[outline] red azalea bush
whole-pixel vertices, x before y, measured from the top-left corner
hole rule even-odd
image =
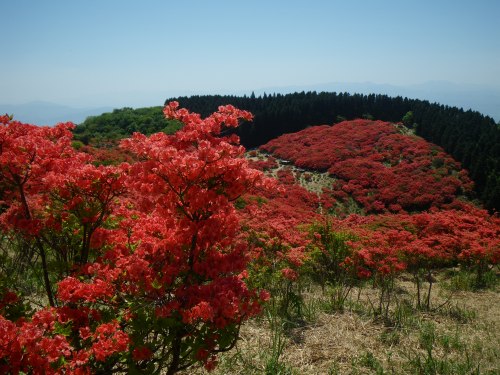
[[[234,347],[241,323],[259,312],[262,301],[269,298],[268,294],[247,288],[245,270],[248,259],[248,244],[238,236],[239,221],[232,203],[257,187],[264,189],[271,185],[262,173],[250,168],[236,136],[224,137],[220,135],[226,128],[238,126],[239,119],[251,120],[251,114],[230,106],[220,107],[218,112],[204,119],[183,109],[174,102],[165,107],[165,116],[184,122],[184,128],[171,137],[161,133],[148,137],[138,134],[122,142],[122,147],[133,155],[137,162],[116,167],[97,167],[89,163],[92,158],[71,148],[71,125],[64,124],[51,128],[41,128],[19,123],[3,116],[0,131],[0,184],[3,189],[3,211],[0,216],[3,232],[12,236],[20,236],[41,255],[45,289],[50,308],[40,310],[31,317],[13,322],[0,316],[0,368],[3,372],[66,373],[125,372],[150,373],[163,370],[169,375],[201,361],[209,370],[215,366],[217,354]]]
[[[263,171],[268,171],[278,167],[278,163],[277,163],[276,159],[271,156],[268,157],[263,159],[254,160],[256,159],[250,159],[250,166],[253,168]],[[254,157],[256,156],[256,152],[254,149],[253,153],[249,153],[249,156]]]
[[[78,150],[87,154],[91,155],[94,164],[105,165],[118,165],[124,162],[130,163],[134,163],[133,155],[125,150],[118,147],[118,142],[110,142],[106,144],[99,147],[95,147],[91,145],[76,146]]]
[[[296,133],[283,135],[262,146],[261,149],[281,158],[292,161],[296,166],[321,171],[327,171],[338,180],[334,185],[331,195],[340,200],[346,200],[345,193],[349,194],[369,213],[421,210],[451,202],[457,195],[470,192],[472,184],[466,173],[460,170],[460,166],[440,148],[430,144],[418,137],[399,134],[396,126],[386,122],[359,119],[340,123],[333,126],[319,126],[311,127]]]
[[[278,170],[277,188],[259,192],[259,196],[247,195],[243,197],[238,212],[243,225],[240,236],[247,239],[251,246],[250,250],[252,259],[249,265],[249,282],[258,287],[264,287],[269,290],[279,308],[278,313],[289,320],[299,312],[300,306],[291,302],[301,300],[298,285],[300,281],[301,269],[306,259],[306,248],[308,241],[307,225],[318,219],[319,200],[317,195],[307,190],[296,183],[296,178],[289,168]]]
[[[432,284],[432,272],[444,267],[460,265],[477,273],[477,284],[481,286],[483,276],[488,267],[498,264],[500,257],[500,219],[470,204],[462,203],[461,209],[437,210],[415,214],[390,214],[361,217],[354,215],[337,223],[339,230],[349,231],[355,239],[349,242],[352,250],[343,263],[344,267],[353,268],[360,278],[390,279],[405,269],[412,274],[417,288],[417,305],[421,306],[421,286],[424,280]],[[430,306],[430,284],[426,305]]]

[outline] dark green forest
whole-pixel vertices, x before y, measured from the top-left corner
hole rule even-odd
[[[175,100],[183,107],[206,116],[215,111],[219,105],[232,104],[238,108],[251,111],[255,117],[253,122],[245,124],[238,129],[242,144],[248,148],[257,147],[283,134],[299,131],[309,126],[337,123],[341,121],[364,117],[394,122],[404,122],[407,126],[415,128],[417,134],[425,139],[442,147],[467,169],[475,183],[477,196],[489,210],[500,211],[500,126],[491,118],[475,111],[446,106],[421,100],[372,94],[368,95],[343,93],[311,92],[289,94],[277,94],[258,96],[226,96],[214,95],[183,97],[167,99],[165,103]],[[75,129],[75,138],[84,143],[99,144],[100,141],[123,138],[137,131],[149,134],[160,131],[170,133],[178,129],[179,123],[164,120],[161,107],[135,109],[127,108],[115,110],[111,113],[90,117]]]

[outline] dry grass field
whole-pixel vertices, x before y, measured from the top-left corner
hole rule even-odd
[[[467,275],[449,271],[441,273],[434,287],[430,310],[415,308],[414,285],[403,278],[398,280],[394,295],[387,314],[375,314],[378,290],[367,285],[360,290],[352,290],[342,307],[332,304],[328,290],[324,293],[317,287],[304,288],[301,315],[291,322],[279,317],[270,305],[261,317],[245,324],[241,330],[241,339],[233,350],[222,355],[214,374],[427,374],[498,374],[500,370],[500,292],[498,286],[498,274],[493,274],[493,285],[484,290],[470,290],[467,284]],[[197,374],[205,373],[204,369],[197,369]]]

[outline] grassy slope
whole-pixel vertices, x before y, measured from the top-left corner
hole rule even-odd
[[[218,367],[212,374],[439,374],[497,374],[500,369],[500,289],[497,283],[482,291],[468,290],[467,276],[450,270],[448,274],[442,274],[435,286],[432,310],[420,311],[414,308],[415,291],[412,283],[406,281],[404,276],[398,280],[397,295],[386,320],[374,315],[371,305],[377,298],[377,290],[365,286],[358,296],[358,289],[353,291],[341,311],[331,304],[330,291],[324,293],[315,285],[305,285],[303,316],[284,328],[283,322],[273,312],[272,306],[259,318],[248,322],[242,327],[241,338],[236,348],[222,355]],[[205,374],[203,368],[188,373]]]

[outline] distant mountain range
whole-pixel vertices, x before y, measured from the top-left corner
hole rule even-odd
[[[76,124],[82,123],[88,116],[98,115],[112,110],[112,107],[82,108],[76,108],[43,101],[35,101],[24,104],[8,105],[0,104],[0,114],[5,114],[14,115],[14,119],[26,123],[38,125],[54,125],[60,122],[72,121]]]
[[[253,90],[256,95],[279,93],[288,93],[308,91],[344,92],[366,94],[385,94],[389,96],[399,96],[428,101],[459,108],[466,110],[471,109],[493,118],[496,122],[500,122],[500,88],[485,85],[457,84],[446,81],[433,81],[425,83],[412,85],[400,85],[380,84],[369,82],[350,83],[346,82],[332,82],[320,84],[270,87]],[[121,107],[115,106],[79,108],[42,101],[35,101],[24,104],[0,104],[0,114],[13,114],[15,119],[23,122],[41,125],[53,125],[59,122],[71,121],[77,124],[81,123],[89,116],[98,115]],[[186,92],[181,93],[172,91],[164,99],[181,95],[202,94],[193,92],[190,94]],[[220,94],[248,95],[249,92],[238,90],[232,93],[226,92]]]

